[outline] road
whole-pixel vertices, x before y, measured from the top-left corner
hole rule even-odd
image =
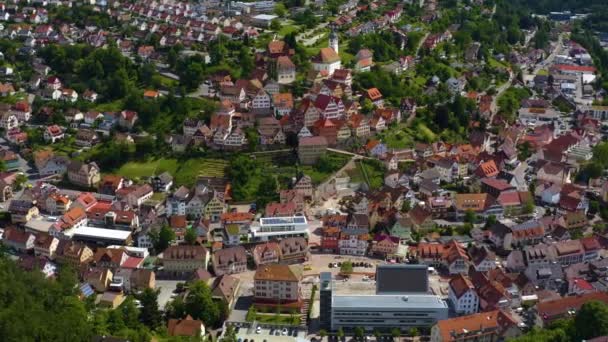
[[[553,50],[546,59],[536,65],[534,71],[534,76],[542,69],[551,64],[557,55],[561,52],[561,48],[563,43],[563,38],[565,33],[559,34],[558,40]],[[493,99],[491,106],[491,111],[492,113],[489,122],[493,122],[494,117],[498,110],[498,106],[497,102],[499,98],[508,88],[512,86],[513,81],[515,80],[515,76],[513,72],[509,70],[510,75],[509,77],[509,81],[507,82],[497,89],[497,92]]]

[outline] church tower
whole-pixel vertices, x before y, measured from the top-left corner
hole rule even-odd
[[[338,35],[334,27],[331,27],[331,32],[329,35],[329,47],[333,49],[338,55],[339,52],[339,42]]]

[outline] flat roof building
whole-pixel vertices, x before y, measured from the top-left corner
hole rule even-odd
[[[289,216],[287,217],[272,217],[260,218],[259,222],[251,226],[251,231],[254,241],[266,241],[272,238],[280,238],[302,236],[307,238],[308,232],[308,223],[305,216]]]
[[[439,321],[448,318],[448,304],[439,297],[428,292],[428,268],[423,265],[382,265],[377,268],[375,293],[364,293],[363,288],[357,293],[338,294],[334,285],[331,274],[323,271],[320,275],[320,321],[322,328],[333,331],[340,329],[351,330],[357,327],[361,327],[368,331],[376,329],[387,331],[397,328],[406,331],[412,328],[429,328]]]
[[[84,226],[76,229],[73,235],[73,240],[92,244],[105,246],[112,245],[130,245],[132,241],[132,237],[130,231],[89,227]]]

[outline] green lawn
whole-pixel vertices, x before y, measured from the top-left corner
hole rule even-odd
[[[293,32],[296,32],[300,30],[300,27],[296,25],[292,25],[286,24],[285,26],[284,24],[278,32],[278,35],[284,37]]]
[[[123,110],[124,108],[124,102],[121,100],[115,100],[115,101],[104,103],[97,104],[93,109],[100,112],[118,112]]]
[[[256,314],[256,320],[261,323],[289,324],[298,325],[300,324],[300,316],[296,315],[292,317],[293,316],[287,315],[265,314]]]
[[[507,68],[509,67],[508,64],[499,61],[495,59],[490,57],[489,59],[488,57],[488,62],[489,66],[496,69],[497,68]]]
[[[173,175],[176,186],[183,185],[189,186],[193,185],[199,175],[204,176],[223,177],[229,161],[218,159],[194,158],[183,162],[176,159],[162,158],[164,159],[151,160],[146,162],[130,162],[125,164],[115,172],[125,177],[133,179],[138,178],[140,179],[149,177],[155,174],[159,174],[166,171]]]
[[[163,87],[168,89],[173,88],[179,85],[179,81],[178,81],[162,75],[159,75],[157,76],[162,86]]]
[[[402,126],[396,126],[398,127],[391,128],[382,133],[382,137],[381,140],[390,148],[394,148],[399,149],[403,148],[412,147],[414,142],[411,135],[406,131],[404,130]]]

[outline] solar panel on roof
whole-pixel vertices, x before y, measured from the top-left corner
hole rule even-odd
[[[86,283],[85,283],[80,286],[80,290],[82,294],[86,297],[88,297],[94,294],[95,293],[90,284]]]

